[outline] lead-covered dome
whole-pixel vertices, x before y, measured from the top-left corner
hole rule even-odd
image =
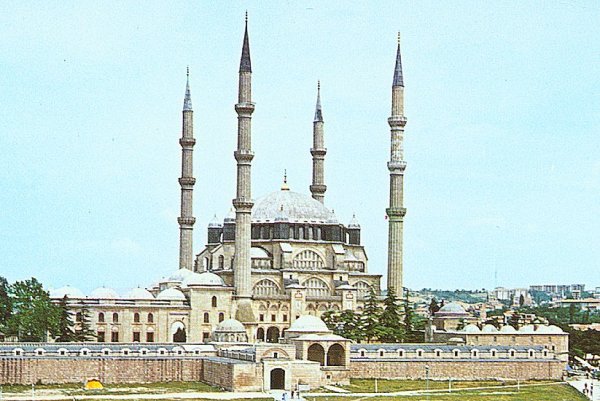
[[[215,274],[210,272],[204,272],[202,273],[194,273],[186,277],[182,282],[182,286],[195,286],[193,285],[202,286],[225,286],[224,282],[222,278]]]
[[[149,291],[145,289],[140,287],[137,287],[132,289],[127,293],[125,298],[127,299],[140,300],[149,300],[154,299],[154,296]]]
[[[281,219],[282,211],[290,222],[305,222],[326,223],[330,215],[330,211],[320,202],[307,195],[291,191],[284,189],[274,192],[264,197],[260,198],[256,201],[252,211],[252,222],[273,222],[277,219]]]
[[[64,298],[65,296],[68,298],[75,298],[79,299],[82,298],[86,298],[82,291],[77,288],[69,286],[65,286],[57,289],[50,290],[50,298]]]
[[[175,288],[168,288],[159,293],[156,298],[160,300],[167,300],[182,301],[186,300],[186,298],[184,294],[179,290]]]
[[[90,298],[102,299],[119,299],[120,297],[116,291],[110,288],[105,287],[101,287],[92,291],[90,295]]]
[[[215,332],[245,332],[245,329],[242,323],[235,319],[226,319],[218,324],[216,328],[215,327]]]
[[[320,333],[326,333],[330,332],[326,324],[319,318],[315,316],[309,315],[303,315],[293,322],[287,332],[297,332]]]
[[[465,316],[469,314],[465,311],[465,310],[459,303],[455,302],[451,302],[441,307],[439,311],[435,312],[435,316]]]

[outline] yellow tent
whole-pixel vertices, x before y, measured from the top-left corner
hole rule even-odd
[[[91,379],[86,381],[84,388],[86,390],[96,390],[103,389],[103,385],[102,384],[99,380],[95,379]]]

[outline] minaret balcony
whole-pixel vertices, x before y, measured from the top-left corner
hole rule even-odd
[[[238,198],[240,199],[235,199],[231,202],[236,210],[236,212],[240,212],[244,213],[245,212],[250,213],[254,204],[254,202],[250,199]]]
[[[254,152],[246,150],[237,150],[235,151],[234,152],[234,157],[239,164],[244,164],[244,163],[248,164],[253,160],[254,156]]]
[[[251,102],[240,102],[235,105],[235,110],[238,114],[239,115],[251,115],[255,109],[255,103]]]
[[[406,161],[391,161],[387,163],[388,170],[393,174],[403,174],[405,170],[407,165]]]
[[[320,184],[313,184],[315,185],[310,185],[310,187],[309,188],[312,193],[322,194],[326,192],[327,186],[323,184],[319,185]]]
[[[193,187],[196,181],[197,180],[193,177],[182,177],[178,179],[179,183],[182,187],[190,187],[190,190],[192,186]]]
[[[181,227],[185,227],[186,226],[191,227],[195,224],[196,218],[194,217],[178,217],[178,222]]]
[[[316,149],[311,147],[310,152],[312,156],[320,156],[322,157],[326,155],[327,151],[327,149],[325,148]]]
[[[194,146],[196,142],[195,138],[183,137],[179,139],[179,141],[180,145],[185,148],[186,147],[192,147]]]
[[[391,207],[386,209],[386,213],[390,220],[401,220],[406,214],[406,208],[400,207]]]
[[[388,118],[388,122],[389,126],[393,128],[396,127],[403,127],[405,126],[407,122],[407,118],[403,116],[392,116]]]

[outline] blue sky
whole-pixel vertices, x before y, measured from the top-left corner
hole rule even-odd
[[[529,2],[222,2],[68,2],[39,2],[4,3],[0,15],[0,148],[0,274],[12,281],[36,275],[48,288],[70,284],[87,291],[102,285],[122,289],[149,284],[177,269],[181,112],[185,83],[185,68],[189,65],[195,120],[195,252],[199,252],[206,239],[206,226],[214,214],[223,219],[234,198],[237,76],[245,9],[249,11],[255,111],[253,121],[253,194],[256,198],[278,189],[285,168],[293,191],[308,193],[311,176],[310,148],[317,79],[321,79],[326,148],[326,203],[344,223],[355,213],[362,226],[371,272],[386,273],[388,176],[390,95],[397,31],[401,31],[406,95],[406,170],[405,281],[410,288],[473,288],[583,282],[593,287],[600,284],[600,5],[594,1]]]

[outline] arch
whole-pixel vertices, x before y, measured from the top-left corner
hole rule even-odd
[[[154,321],[154,317],[153,313],[148,313],[147,320],[148,323],[153,323]]]
[[[104,323],[105,321],[105,314],[103,312],[99,312],[98,315],[98,322],[100,323]]]
[[[186,342],[187,337],[186,332],[186,328],[183,322],[179,321],[175,321],[171,326],[172,341],[175,342]]]
[[[274,389],[281,390],[285,389],[285,370],[280,368],[276,368],[270,371],[270,389]]]
[[[267,329],[266,336],[266,341],[269,342],[274,343],[279,342],[279,336],[280,332],[278,328],[273,326]]]
[[[345,351],[343,346],[337,343],[328,348],[327,355],[327,366],[345,366]]]
[[[364,281],[359,281],[351,285],[357,289],[357,296],[360,298],[366,298],[373,289],[371,285]]]
[[[262,279],[256,283],[253,289],[253,295],[275,295],[280,293],[279,285],[272,280],[268,279]]]
[[[307,358],[310,362],[311,361],[319,362],[322,367],[325,363],[325,351],[323,347],[319,344],[317,343],[313,343],[315,344],[310,345],[307,351]]]
[[[140,314],[137,312],[135,312],[134,315],[134,323],[140,323]]]
[[[224,319],[224,313],[222,312],[220,312],[218,316],[218,319],[219,323],[223,321]]]
[[[118,323],[119,321],[119,317],[118,313],[114,312],[112,315],[112,322],[114,323]]]
[[[264,328],[260,327],[257,330],[257,340],[260,341],[265,341],[265,332]]]
[[[205,312],[203,315],[203,322],[206,323],[210,323],[210,316],[208,312]]]
[[[215,296],[213,296],[211,300],[211,306],[213,307],[217,307],[217,297]]]
[[[326,296],[330,294],[329,286],[322,280],[316,277],[311,277],[305,281],[302,285],[306,287],[306,295],[309,297],[322,297]]]
[[[323,258],[315,252],[307,249],[300,252],[293,258],[292,264],[293,268],[302,269],[322,269],[325,265]]]

